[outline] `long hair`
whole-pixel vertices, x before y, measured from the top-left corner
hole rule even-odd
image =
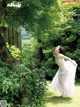
[[[65,52],[63,47],[61,45],[59,48],[59,53],[64,54],[65,56]]]

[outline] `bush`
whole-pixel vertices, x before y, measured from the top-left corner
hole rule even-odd
[[[25,76],[25,80],[23,81],[28,83],[26,84],[27,83],[22,84],[25,85],[21,87],[25,87],[26,91],[25,89],[26,96],[24,96],[28,98],[28,104],[32,107],[41,107],[42,103],[43,105],[44,99],[44,97],[43,99],[45,92],[45,88],[46,90],[45,85],[46,87],[45,83],[46,85],[45,78],[45,70],[44,72],[43,68],[38,68],[38,64],[39,66],[40,64],[37,57],[37,47],[36,45],[38,44],[36,40],[37,39],[32,38],[26,42],[23,47],[22,54],[22,62],[25,67],[25,69],[26,67],[28,71],[26,75]]]
[[[43,105],[44,103],[44,98],[46,82],[45,81],[45,70],[44,72],[42,68],[37,68],[37,60],[35,56],[34,57],[34,52],[37,52],[37,48],[34,46],[33,45],[34,44],[35,46],[35,42],[36,43],[34,39],[33,38],[33,43],[32,45],[31,43],[31,48],[29,47],[30,45],[29,45],[26,43],[23,48],[22,55],[22,63],[20,64],[13,64],[15,65],[11,68],[13,69],[9,69],[5,63],[1,61],[0,62],[0,82],[2,83],[0,89],[0,99],[3,100],[7,100],[8,104],[8,106],[14,107],[18,106],[19,107],[19,105],[34,107],[40,107],[45,105]]]
[[[13,103],[11,102],[15,102],[15,97],[19,96],[18,95],[18,91],[20,86],[18,80],[18,76],[19,78],[17,71],[10,70],[4,62],[0,61],[0,80],[1,84],[0,89],[0,99],[3,100],[8,100],[6,101]]]
[[[7,100],[7,102],[12,104],[12,107],[16,106],[20,104],[21,106],[21,104],[24,105],[30,105],[32,107],[41,107],[41,105],[42,105],[44,101],[43,97],[45,92],[45,85],[44,72],[40,70],[42,69],[37,69],[37,68],[33,70],[31,70],[23,65],[22,64],[17,66],[15,65],[12,70],[11,69],[10,71],[4,63],[0,61],[0,82],[2,83],[0,89],[0,99],[5,100]]]
[[[18,61],[20,60],[21,56],[21,50],[20,52],[19,48],[15,47],[15,45],[11,45],[11,47],[7,42],[6,46],[7,44],[7,47],[9,50],[12,56]]]

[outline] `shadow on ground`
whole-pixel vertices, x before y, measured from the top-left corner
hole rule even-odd
[[[54,103],[54,104],[63,103],[68,103],[68,104],[72,102],[72,98],[62,98],[58,96],[50,96],[52,97],[47,97],[47,102]]]
[[[70,102],[71,104],[73,99],[71,97],[65,98],[61,98],[60,95],[55,93],[55,91],[49,90],[48,90],[46,94],[46,100],[48,104],[48,102],[51,103],[57,104],[62,103],[66,103],[67,104],[68,103],[69,104]]]
[[[57,92],[52,89],[51,90],[50,83],[51,82],[46,82],[48,83],[47,88],[48,86],[48,89],[46,93],[46,105],[45,103],[46,107],[54,107],[52,106],[57,107],[69,107],[67,106],[72,107],[79,107],[80,105],[79,106],[80,102],[79,104],[80,98],[79,94],[80,92],[80,82],[76,82],[75,87],[75,92],[73,96],[71,97],[66,98],[62,98],[60,97],[60,93]]]

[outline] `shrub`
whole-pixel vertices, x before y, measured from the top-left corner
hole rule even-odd
[[[3,100],[7,100],[8,104],[8,106],[14,107],[18,106],[19,107],[20,105],[25,106],[25,105],[31,107],[39,107],[43,106],[44,102],[45,87],[46,82],[45,81],[45,70],[44,72],[42,68],[37,68],[37,60],[35,56],[34,55],[35,52],[37,52],[36,43],[34,39],[30,41],[33,41],[33,44],[29,44],[29,45],[26,43],[23,48],[22,55],[22,63],[20,64],[13,64],[15,65],[11,68],[13,69],[9,69],[5,63],[1,61],[0,62],[0,82],[2,83],[0,89],[0,99]],[[30,42],[29,40],[28,42]],[[31,49],[30,47],[31,45]]]
[[[1,84],[0,91],[0,99],[3,100],[7,100],[7,101],[12,103],[15,99],[15,97],[19,96],[18,95],[18,91],[20,84],[19,86],[18,77],[19,77],[17,72],[9,69],[4,62],[0,61],[0,80]]]
[[[26,91],[25,89],[26,96],[24,97],[27,97],[28,101],[28,104],[32,107],[41,107],[42,103],[43,105],[44,99],[44,97],[43,99],[45,92],[45,88],[46,90],[45,86],[46,82],[45,81],[45,70],[44,72],[43,68],[38,68],[38,63],[40,66],[39,60],[38,62],[38,58],[36,58],[37,54],[37,47],[36,45],[38,44],[36,40],[37,39],[32,38],[26,42],[23,47],[22,54],[22,62],[25,67],[25,69],[26,67],[28,71],[24,78],[26,79],[22,81],[27,82],[27,85],[25,82],[22,87],[25,87]]]
[[[21,50],[20,52],[19,48],[15,47],[15,45],[11,45],[11,47],[7,42],[6,46],[7,44],[7,47],[9,50],[11,54],[17,61],[20,60],[21,56]]]

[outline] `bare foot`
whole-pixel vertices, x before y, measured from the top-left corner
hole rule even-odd
[[[61,98],[63,98],[62,94],[60,97]]]

